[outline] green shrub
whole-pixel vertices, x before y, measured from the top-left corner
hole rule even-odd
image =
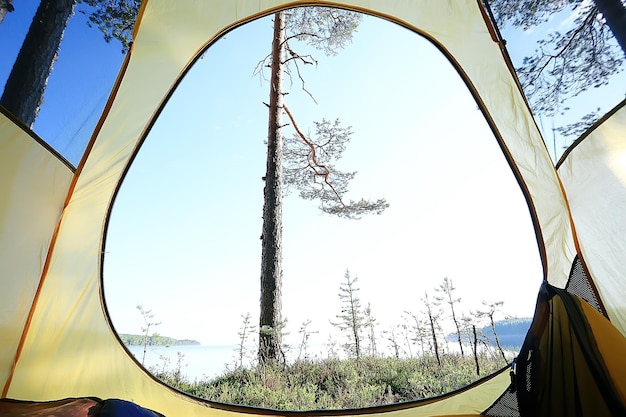
[[[451,354],[441,356],[441,367],[435,358],[430,356],[408,359],[366,357],[358,359],[345,359],[301,360],[289,365],[269,365],[254,368],[236,369],[216,378],[192,383],[170,371],[156,375],[171,386],[195,396],[217,402],[252,406],[280,410],[300,410],[357,408],[396,403],[440,395],[463,387],[478,379],[474,359]],[[479,360],[482,377],[497,370],[503,365],[483,355]]]

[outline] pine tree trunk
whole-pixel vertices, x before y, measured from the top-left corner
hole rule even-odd
[[[352,335],[354,342],[354,351],[356,359],[360,359],[361,354],[360,349],[360,340],[359,333],[361,324],[358,316],[359,312],[354,297],[352,286],[350,286],[351,291],[350,294],[350,310],[351,318],[350,322],[352,329]]]
[[[259,350],[259,361],[262,363],[282,360],[281,341],[281,333],[282,247],[282,222],[283,140],[281,128],[282,124],[283,100],[282,88],[283,76],[282,60],[285,35],[285,22],[284,11],[275,14],[270,87],[270,94],[267,161],[264,194],[262,248],[261,286],[260,307]]]
[[[435,324],[433,316],[429,313],[429,318],[431,333],[432,338],[433,342],[433,347],[437,362],[439,366],[441,366],[441,362],[439,353],[439,349],[437,339],[435,327]]]
[[[40,5],[35,15],[15,63],[9,76],[2,96],[0,100],[0,104],[12,113],[26,125],[32,127],[42,102],[46,85],[59,49],[62,37],[69,19],[72,15],[76,0],[42,0]]]
[[[626,54],[626,9],[621,0],[595,0],[595,3],[598,10],[603,16],[612,32],[616,40],[620,46],[624,54]]]
[[[473,336],[473,352],[476,368],[477,376],[480,376],[480,368],[479,361],[477,353],[477,337],[476,326],[472,324]]]
[[[464,357],[464,352],[461,334],[460,327],[456,317],[454,309],[453,304],[451,304],[452,312],[452,317],[455,325],[457,336],[457,341],[459,345],[460,349],[461,356]]]
[[[496,344],[497,347],[505,363],[508,363],[506,356],[500,344],[499,338],[497,334],[495,324],[493,318],[493,316],[490,316],[490,321],[492,330]]]

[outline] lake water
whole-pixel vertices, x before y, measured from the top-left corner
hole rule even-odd
[[[185,345],[168,347],[162,346],[148,346],[146,353],[144,365],[147,368],[156,367],[160,370],[165,366],[166,369],[172,371],[177,368],[178,356],[178,352],[182,353],[181,371],[185,375],[192,381],[204,378],[212,378],[224,373],[227,364],[232,369],[234,366],[236,354],[236,346],[232,345],[220,346]],[[128,346],[129,349],[141,364],[143,354],[143,346]]]
[[[149,369],[155,367],[159,370],[165,369],[172,372],[177,369],[178,355],[179,351],[182,355],[181,372],[188,377],[191,382],[207,378],[210,379],[223,374],[227,367],[232,370],[235,366],[237,356],[236,345],[205,346],[201,345],[183,345],[179,346],[148,346],[146,353],[144,366]],[[525,335],[525,331],[507,332],[503,330],[499,336],[502,346],[509,347],[515,346],[514,350],[518,350]],[[256,346],[248,346],[248,352],[250,352],[244,360],[244,366],[250,366],[251,361],[256,361]],[[143,355],[143,346],[130,346],[129,349],[141,364]],[[450,338],[446,348],[454,352],[457,348],[454,338]],[[291,363],[295,358],[296,352],[287,352],[287,358]],[[324,346],[312,346],[312,351],[323,351]],[[515,355],[511,351],[511,356]]]

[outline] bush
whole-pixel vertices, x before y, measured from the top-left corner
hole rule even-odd
[[[162,372],[156,375],[171,386],[195,396],[217,402],[252,406],[280,410],[298,410],[358,408],[402,402],[440,395],[463,387],[478,379],[473,358],[452,354],[441,356],[442,362],[440,367],[435,358],[430,356],[408,359],[366,357],[358,359],[345,359],[301,360],[289,365],[277,365],[232,370],[217,378],[191,383],[173,372]],[[483,355],[479,360],[482,377],[501,368],[498,362]]]

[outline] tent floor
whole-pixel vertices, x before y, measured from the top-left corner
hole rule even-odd
[[[41,417],[45,416],[66,417],[120,417],[124,416],[143,417],[164,417],[160,414],[155,412],[141,407],[131,402],[115,399],[110,399],[104,400],[93,397],[85,398],[69,398],[60,400],[45,402],[22,401],[13,399],[0,399],[0,416],[7,417]]]

